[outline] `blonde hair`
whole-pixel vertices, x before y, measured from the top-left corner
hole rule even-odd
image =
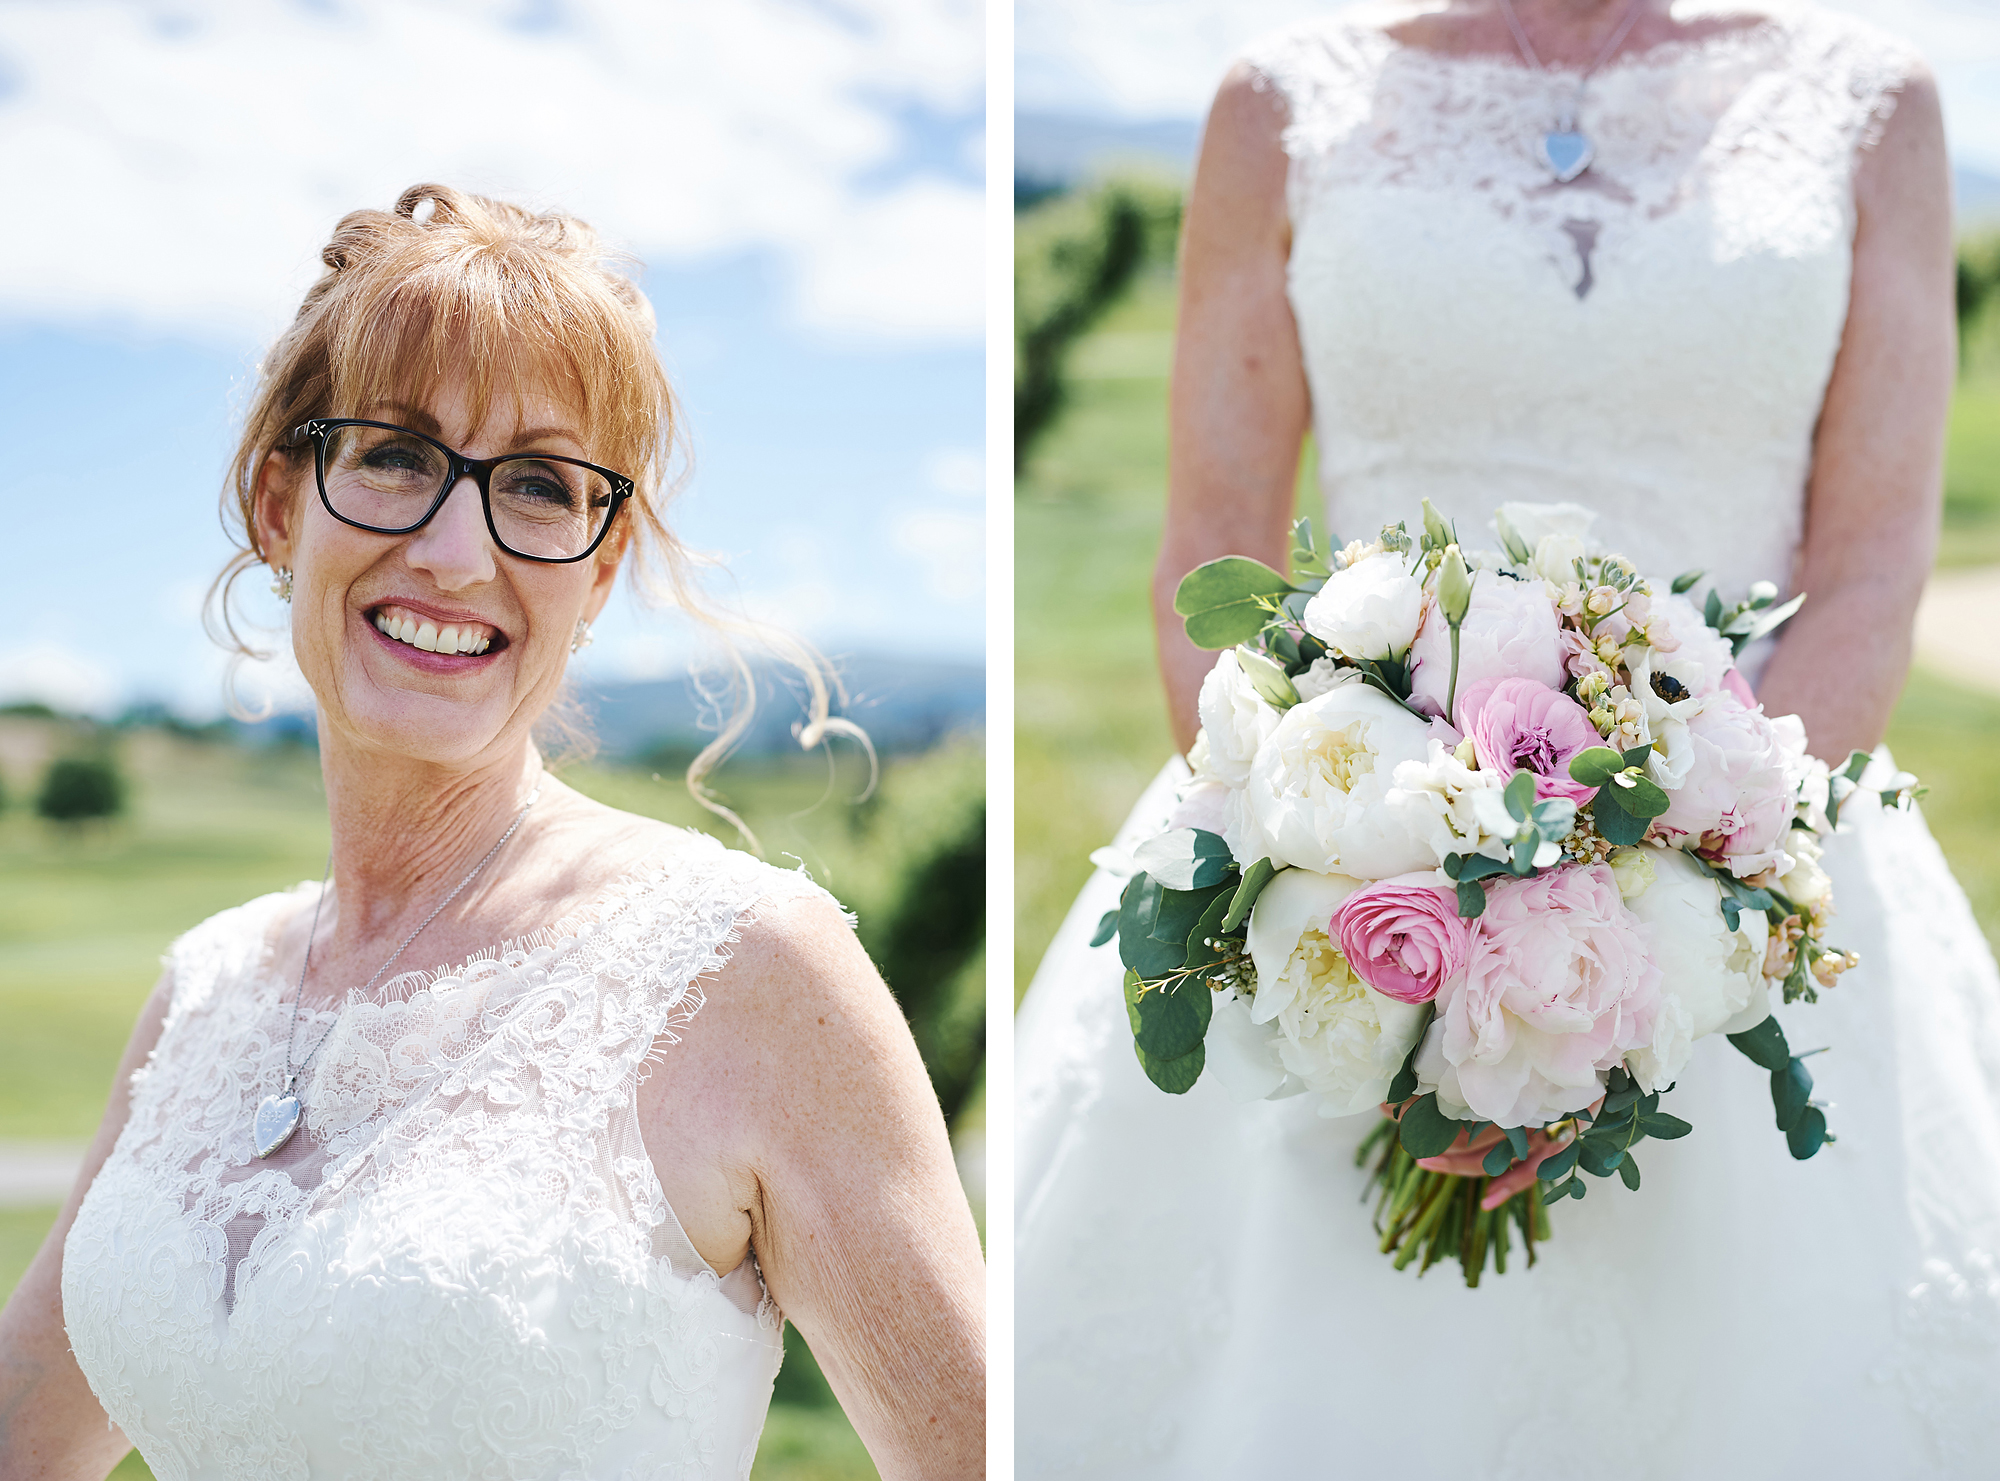
[[[592,458],[627,474],[636,485],[620,540],[634,591],[644,602],[677,606],[718,638],[729,671],[729,717],[687,768],[687,786],[699,803],[733,823],[755,847],[749,828],[710,793],[705,780],[746,734],[756,706],[756,678],[735,640],[749,640],[768,650],[803,680],[808,718],[794,729],[802,748],[812,749],[834,733],[857,738],[875,762],[864,732],[830,713],[840,682],[822,657],[802,639],[710,604],[693,579],[699,559],[674,536],[663,516],[680,483],[671,473],[685,450],[678,403],[656,352],[654,311],[633,280],[638,265],[577,219],[423,183],[404,191],[392,211],[361,210],[343,217],[321,254],[325,269],[262,364],[221,500],[223,520],[238,549],[211,586],[205,623],[213,637],[239,659],[269,656],[245,640],[231,606],[235,582],[266,559],[253,515],[256,489],[269,459],[295,457],[294,430],[312,417],[356,415],[384,400],[415,406],[448,374],[465,374],[474,425],[522,374],[540,374],[575,406]]]

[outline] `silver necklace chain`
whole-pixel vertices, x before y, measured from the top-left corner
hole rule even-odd
[[[421,933],[479,876],[517,831],[529,810],[539,798],[538,786],[529,796],[506,831],[487,853],[422,922],[403,941],[360,990],[363,995],[369,992]],[[287,1080],[281,1095],[293,1096],[298,1082],[338,1023],[339,1013],[321,1034],[297,1070],[292,1069],[303,989],[309,969],[312,945],[331,873],[331,856],[315,908],[298,985],[294,995],[286,1060]]]
[[[1573,128],[1588,79],[1611,58],[1633,29],[1644,7],[1645,0],[1630,0],[1625,16],[1590,65],[1582,71],[1577,81],[1575,92],[1565,113],[1559,120],[1558,127],[1567,130]],[[1524,59],[1532,70],[1547,72],[1514,10],[1510,0],[1497,0],[1499,8]]]

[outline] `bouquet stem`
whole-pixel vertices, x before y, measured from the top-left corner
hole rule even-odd
[[[1380,1248],[1400,1270],[1417,1261],[1419,1276],[1440,1259],[1457,1259],[1468,1287],[1476,1287],[1490,1260],[1497,1274],[1506,1272],[1514,1234],[1518,1230],[1529,1267],[1537,1261],[1537,1246],[1550,1236],[1549,1217],[1532,1184],[1491,1211],[1479,1207],[1491,1180],[1483,1176],[1466,1177],[1424,1170],[1402,1147],[1393,1122],[1385,1120],[1365,1137],[1355,1159],[1360,1166],[1379,1148],[1369,1185],[1376,1195],[1375,1226],[1381,1237]]]

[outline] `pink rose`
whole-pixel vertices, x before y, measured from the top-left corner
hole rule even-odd
[[[1779,863],[1778,855],[1795,809],[1796,780],[1781,738],[1761,709],[1747,705],[1724,689],[1709,696],[1687,723],[1691,760],[1682,784],[1668,793],[1669,809],[1656,823],[1667,840],[1683,844],[1690,840],[1701,852],[1721,859],[1741,878]]]
[[[1471,940],[1471,925],[1457,914],[1455,892],[1435,885],[1435,874],[1419,873],[1372,884],[1348,897],[1336,911],[1331,922],[1342,952],[1355,974],[1383,995],[1404,1003],[1419,1004],[1432,1000],[1446,981],[1464,969]]]
[[[1457,694],[1461,702],[1469,686],[1482,680],[1515,677],[1532,678],[1551,688],[1560,688],[1566,679],[1556,610],[1542,581],[1519,581],[1486,569],[1474,576],[1469,608],[1461,628]],[[1444,715],[1451,672],[1450,628],[1434,602],[1428,603],[1423,621],[1410,651],[1412,704],[1430,714]]]
[[[1747,681],[1738,669],[1731,667],[1723,674],[1721,684],[1723,690],[1735,697],[1747,709],[1753,709],[1758,706],[1758,702]]]
[[[1603,1092],[1604,1076],[1629,1053],[1651,1045],[1660,1004],[1661,972],[1650,953],[1648,929],[1626,908],[1608,866],[1570,867],[1491,887],[1485,912],[1475,922],[1467,968],[1462,977],[1447,980],[1437,999],[1437,1021],[1418,1056],[1420,1085],[1436,1088],[1445,1111],[1492,1121],[1501,1126],[1538,1126],[1592,1104]]]
[[[1582,804],[1594,796],[1595,788],[1576,782],[1567,771],[1570,759],[1580,752],[1604,744],[1586,711],[1566,694],[1530,679],[1482,680],[1461,689],[1457,703],[1462,726],[1472,740],[1481,768],[1509,777],[1520,768],[1535,774],[1538,799],[1563,798]]]

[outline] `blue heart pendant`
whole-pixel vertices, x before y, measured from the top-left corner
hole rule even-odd
[[[260,1158],[268,1157],[284,1146],[296,1131],[301,1117],[301,1103],[296,1095],[266,1096],[258,1106],[253,1119],[253,1139],[256,1155]]]
[[[1576,179],[1590,164],[1594,157],[1594,148],[1587,136],[1573,129],[1552,131],[1542,137],[1540,148],[1542,160],[1558,182],[1566,184]]]

